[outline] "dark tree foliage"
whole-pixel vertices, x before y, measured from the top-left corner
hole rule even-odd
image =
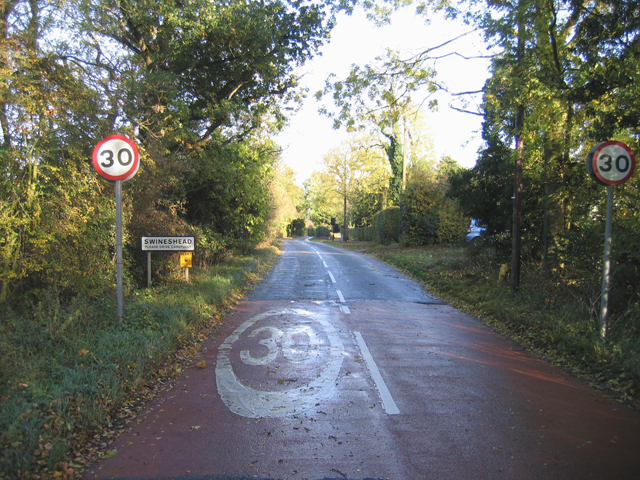
[[[485,135],[486,147],[481,150],[476,165],[471,169],[467,169],[451,173],[449,179],[450,185],[449,196],[458,199],[465,216],[481,220],[486,224],[489,231],[493,233],[505,232],[510,229],[512,216],[513,176],[513,170],[512,151],[495,135],[488,133],[485,124]]]
[[[601,0],[595,3],[571,0],[572,16],[576,23],[575,43],[573,49],[580,60],[579,68],[573,70],[570,95],[573,100],[586,106],[587,114],[592,121],[590,132],[593,138],[598,141],[610,139],[614,133],[623,129],[630,129],[636,136],[640,135],[640,5],[636,0]]]
[[[96,143],[108,135],[119,133],[137,141],[142,163],[136,177],[124,185],[125,239],[128,257],[139,258],[139,235],[180,235],[196,229],[215,255],[221,245],[253,244],[272,231],[271,181],[278,150],[266,139],[283,125],[285,112],[300,100],[297,68],[316,53],[333,26],[331,1],[267,0],[262,2],[191,0],[14,0],[0,3],[0,273],[0,303],[25,290],[55,286],[71,295],[97,292],[113,284],[112,243],[113,186],[99,178],[91,166],[91,152]],[[86,248],[100,244],[103,248],[87,262]],[[130,269],[134,276],[143,270],[141,261]]]
[[[169,150],[198,147],[210,140],[215,131],[223,129],[229,138],[243,138],[258,127],[266,113],[276,114],[277,120],[282,120],[278,107],[278,101],[291,93],[298,81],[292,70],[314,54],[327,37],[327,22],[323,4],[282,0],[259,2],[213,2],[202,0],[182,2],[147,0],[133,0],[110,3],[102,3],[88,14],[102,36],[113,40],[132,55],[140,68],[130,79],[131,92],[127,108],[130,118],[142,127],[142,136],[152,135],[164,137]]]

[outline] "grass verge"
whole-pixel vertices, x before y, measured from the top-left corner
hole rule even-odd
[[[72,478],[99,455],[110,455],[106,448],[125,420],[136,416],[141,405],[170,378],[179,374],[207,337],[220,322],[225,311],[242,297],[244,290],[277,260],[277,247],[267,247],[244,256],[233,256],[220,265],[206,270],[193,269],[189,285],[181,282],[134,292],[125,299],[123,326],[115,321],[115,293],[98,299],[77,298],[64,303],[54,290],[44,291],[25,299],[20,305],[0,306],[0,443],[0,480],[12,478]]]
[[[640,336],[635,325],[640,322],[637,306],[633,306],[622,316],[627,323],[624,334],[613,335],[605,341],[600,340],[592,291],[583,285],[562,284],[538,267],[528,265],[522,276],[521,286],[517,295],[512,294],[508,278],[500,281],[500,264],[495,261],[491,249],[486,247],[477,248],[466,245],[402,248],[397,245],[383,246],[368,242],[326,242],[332,245],[372,255],[408,274],[426,286],[429,291],[459,309],[476,317],[496,331],[511,338],[534,353],[568,370],[598,389],[640,411]]]

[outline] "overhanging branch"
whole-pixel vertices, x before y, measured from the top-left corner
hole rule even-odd
[[[477,112],[475,112],[459,108],[452,105],[449,105],[450,108],[457,111],[462,113],[466,113],[478,116],[484,117],[486,115],[485,114]]]

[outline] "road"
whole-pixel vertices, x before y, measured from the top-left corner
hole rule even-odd
[[[288,240],[279,264],[227,318],[214,337],[203,345],[202,354],[169,391],[154,401],[136,424],[115,443],[116,454],[87,470],[85,479],[127,478],[268,479],[391,479],[640,479],[640,416],[559,369],[531,355],[511,341],[491,331],[475,319],[425,294],[420,286],[388,266],[363,255],[304,240]],[[204,360],[209,366],[201,370],[194,365]]]

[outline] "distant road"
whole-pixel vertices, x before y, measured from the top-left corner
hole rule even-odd
[[[286,241],[281,261],[203,346],[202,354],[169,391],[152,403],[147,412],[114,446],[118,453],[91,468],[84,478],[242,479],[461,479],[640,479],[640,415],[530,354],[466,315],[424,293],[421,287],[389,266],[364,255],[301,239]],[[196,361],[208,364],[204,369],[195,368]]]

